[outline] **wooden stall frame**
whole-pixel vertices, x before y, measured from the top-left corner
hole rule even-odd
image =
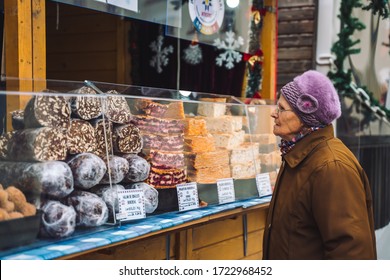
[[[8,79],[6,83],[7,91],[15,91],[28,92],[39,91],[45,88],[46,70],[46,36],[45,13],[45,0],[31,0],[27,1],[13,0],[6,0],[4,4],[5,18],[4,16],[5,38],[5,72]],[[15,110],[24,108],[31,96],[27,95],[9,95],[7,98],[7,115]],[[11,127],[11,118],[7,118],[7,123],[6,125],[8,132]]]

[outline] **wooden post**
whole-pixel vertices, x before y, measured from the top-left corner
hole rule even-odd
[[[260,36],[260,46],[263,52],[262,77],[261,92],[262,99],[269,99],[273,100],[276,99],[276,83],[277,79],[276,75],[277,63],[277,0],[264,0],[265,7],[269,9],[263,19],[263,24]],[[246,93],[246,89],[248,80],[248,69],[246,69],[243,80],[241,96],[245,97]]]
[[[265,0],[265,7],[272,7],[273,11],[272,12],[268,11],[264,17],[263,26],[263,31],[261,39],[261,44],[264,55],[263,68],[263,76],[262,89],[261,94],[263,99],[269,99],[273,100],[276,99],[277,61],[277,0]]]
[[[40,90],[45,87],[45,82],[43,81],[46,77],[46,44],[45,11],[45,0],[31,0],[27,1],[17,0],[7,0],[4,4],[5,15],[4,19],[5,35],[5,63],[6,83],[7,91],[32,92],[36,86],[36,90]],[[19,109],[23,109],[30,98],[29,94],[10,95],[7,96],[7,113],[6,117],[7,121],[7,131],[11,130],[11,123],[10,112]],[[38,79],[34,83],[33,79]]]

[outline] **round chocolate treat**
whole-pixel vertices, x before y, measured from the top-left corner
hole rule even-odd
[[[116,184],[122,181],[125,177],[129,170],[129,165],[128,161],[124,158],[119,156],[113,155],[109,155],[108,160],[105,156],[103,159],[106,163],[108,167],[106,172],[100,182],[100,184],[106,184],[110,183],[110,176],[111,178],[111,182],[112,184]]]
[[[146,213],[153,213],[156,209],[158,205],[158,192],[155,188],[148,184],[143,182],[138,182],[140,183],[135,183],[128,186],[127,187],[127,188],[134,189],[141,189],[144,191],[145,203],[145,209]]]
[[[109,211],[109,215],[110,213],[111,217],[113,213],[118,213],[119,211],[119,207],[118,196],[117,192],[120,190],[125,190],[124,186],[117,184],[115,184],[111,186],[109,185],[101,185],[93,187],[90,191],[94,193],[104,200],[107,206]]]
[[[93,154],[89,153],[83,153],[77,155],[73,157],[67,162],[72,171],[74,179],[74,186],[83,190],[87,190],[96,185],[101,181],[103,177],[107,170],[105,162],[99,157]]]
[[[85,191],[74,191],[67,199],[67,204],[73,206],[75,209],[77,214],[76,217],[76,226],[91,227],[98,226],[102,225],[107,222],[109,212],[106,203],[97,195],[93,193]]]
[[[75,230],[76,224],[76,213],[75,209],[71,206],[65,205],[58,201],[52,200],[48,200],[42,204],[41,210],[43,211],[41,228],[40,233],[42,236],[58,238],[68,237],[68,236],[72,235]]]
[[[128,161],[129,165],[129,170],[125,177],[125,181],[128,182],[139,182],[143,181],[147,179],[150,171],[150,165],[147,161],[147,160],[135,154],[127,154],[122,156]]]

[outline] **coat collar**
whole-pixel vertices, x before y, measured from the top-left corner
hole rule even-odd
[[[328,125],[328,126],[313,132],[305,137],[295,144],[294,148],[284,156],[284,159],[291,168],[294,168],[301,163],[314,148],[319,144],[334,137],[333,125]]]

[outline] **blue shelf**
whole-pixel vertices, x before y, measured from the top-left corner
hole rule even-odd
[[[72,237],[61,240],[40,240],[31,245],[0,252],[0,259],[5,260],[13,260],[17,259],[24,260],[46,260],[59,258],[89,250],[95,249],[131,239],[164,229],[168,229],[182,224],[215,214],[238,208],[247,208],[258,205],[269,203],[271,196],[266,197],[248,199],[225,204],[208,206],[197,209],[184,212],[172,212],[155,215],[150,216],[144,219],[128,222],[118,226],[107,226],[101,227],[92,232],[91,231],[79,232]]]

